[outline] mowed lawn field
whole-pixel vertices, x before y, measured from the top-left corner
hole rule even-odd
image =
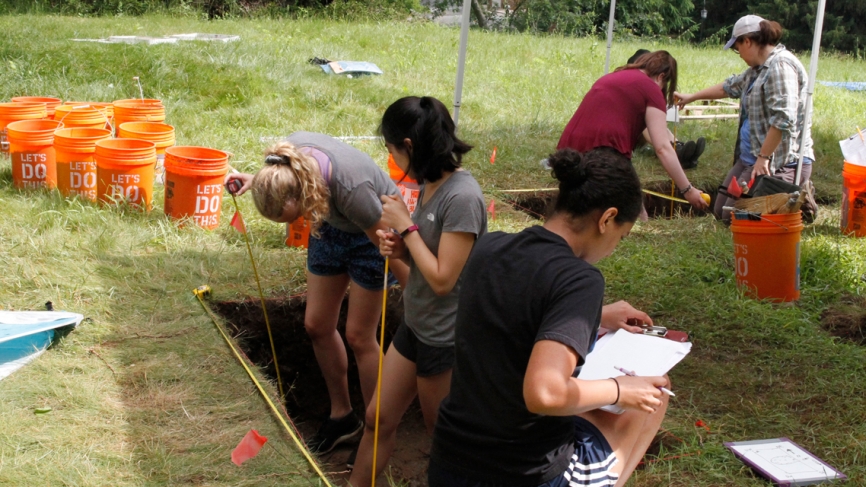
[[[0,307],[12,310],[43,309],[47,300],[59,309],[83,313],[88,319],[36,361],[0,383],[0,485],[140,486],[185,485],[233,486],[306,485],[320,482],[274,417],[192,293],[197,286],[210,284],[215,301],[257,297],[256,282],[242,237],[227,225],[235,208],[223,198],[220,228],[210,231],[168,220],[163,213],[163,187],[156,187],[152,212],[96,205],[46,192],[20,192],[13,187],[9,159],[0,160]],[[813,131],[818,159],[813,176],[822,205],[818,220],[803,230],[800,251],[801,300],[778,305],[748,298],[736,287],[731,231],[708,216],[681,215],[639,223],[613,256],[599,264],[608,282],[608,301],[626,300],[651,314],[658,324],[690,332],[695,348],[670,374],[677,394],[664,423],[659,446],[630,484],[638,486],[755,486],[767,484],[724,449],[723,442],[788,436],[849,476],[851,485],[866,485],[866,399],[866,357],[863,335],[866,282],[866,239],[845,238],[839,232],[842,158],[838,142],[866,124],[866,94],[818,85],[815,90]],[[41,16],[0,16],[0,102],[19,95],[52,96],[79,101],[110,101],[138,96],[137,75],[146,97],[162,99],[179,145],[206,146],[231,152],[234,168],[255,171],[268,140],[302,129],[346,137],[384,166],[386,153],[380,141],[371,140],[385,107],[403,95],[433,95],[452,105],[459,31],[419,20],[351,22],[310,18],[204,21],[192,16],[86,18]],[[538,162],[552,151],[566,122],[594,80],[604,73],[604,40],[472,31],[470,35],[459,135],[475,146],[465,163],[498,209],[491,230],[517,231],[539,221],[509,205],[510,190],[550,188],[554,183]],[[284,246],[282,228],[259,217],[247,196],[237,201],[248,222],[265,297],[286,297],[304,291],[304,252]],[[615,41],[611,65],[621,65],[637,48],[668,49],[680,62],[680,91],[689,92],[714,84],[746,67],[737,55],[718,46],[696,47],[662,39]],[[707,151],[689,177],[695,185],[712,192],[730,167],[736,120],[685,121],[676,128],[680,139],[707,138]],[[195,32],[238,35],[232,43],[183,42],[171,45],[111,44],[72,41],[120,35],[160,36]],[[821,55],[819,81],[865,81],[866,63],[842,54]],[[374,62],[384,75],[352,78],[328,75],[306,61],[311,57]],[[251,427],[271,438],[260,456],[238,468],[229,461],[230,451]],[[638,151],[634,161],[646,186],[669,189],[669,181],[652,153]],[[326,473],[344,469],[342,465],[324,465]],[[267,382],[268,392],[276,398],[276,385]],[[808,53],[798,53],[808,67]]]

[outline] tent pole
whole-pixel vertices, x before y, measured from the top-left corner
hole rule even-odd
[[[818,65],[818,61],[826,0],[819,0],[811,54],[809,79],[807,84],[806,107],[806,112],[804,118],[804,124],[802,128],[801,140],[799,148],[798,160],[794,183],[799,186],[800,182],[807,135],[807,127],[810,127],[812,115],[812,101]]]
[[[611,0],[609,19],[608,26],[607,38],[606,57],[604,70],[604,74],[609,74],[611,48],[612,44],[613,30],[615,19],[615,12],[616,0]]]
[[[464,73],[465,61],[468,39],[471,9],[471,0],[463,0],[461,24],[460,41],[456,81],[455,85],[453,117],[455,129],[458,124],[458,119],[461,102]]]

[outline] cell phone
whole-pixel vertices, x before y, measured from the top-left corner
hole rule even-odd
[[[668,331],[666,327],[660,326],[643,326],[643,334],[648,335],[660,337],[665,337]]]

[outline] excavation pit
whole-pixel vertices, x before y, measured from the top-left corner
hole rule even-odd
[[[821,316],[821,324],[822,328],[832,335],[838,337],[848,340],[862,346],[866,346],[866,298],[853,296],[849,296],[840,300],[840,303],[824,311]]]
[[[303,437],[312,436],[329,413],[330,404],[325,383],[314,354],[311,342],[304,328],[304,316],[306,308],[306,295],[289,298],[266,300],[267,312],[273,335],[283,386],[286,396],[284,403],[288,412]],[[241,301],[211,302],[212,309],[225,318],[229,332],[237,341],[246,355],[265,372],[270,379],[276,380],[275,368],[260,300],[250,299]],[[399,484],[426,486],[426,473],[430,447],[430,438],[427,434],[417,400],[406,413],[398,430],[397,445],[386,474]],[[337,446],[332,452],[318,457],[324,468],[332,478],[347,478],[346,461],[355,444]],[[403,316],[403,306],[400,290],[395,288],[389,292],[385,320],[385,346],[386,350]],[[363,417],[364,409],[357,368],[351,349],[347,347],[349,392],[355,411]],[[347,297],[342,303],[338,324],[338,329],[345,343],[345,326],[348,301]],[[377,340],[380,332],[377,328]]]

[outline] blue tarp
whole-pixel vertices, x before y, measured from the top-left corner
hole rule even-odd
[[[822,81],[818,82],[826,86],[839,87],[847,89],[853,91],[866,91],[866,82],[838,82]]]
[[[16,370],[37,357],[50,345],[55,335],[55,329],[71,326],[77,326],[83,319],[82,315],[75,313],[48,311],[24,311],[20,312],[6,311],[0,311],[0,379],[4,378]]]

